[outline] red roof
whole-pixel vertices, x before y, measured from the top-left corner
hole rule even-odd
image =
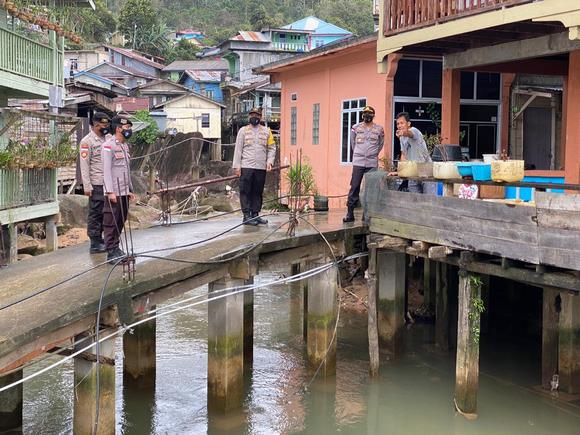
[[[124,97],[118,97],[113,100],[116,107],[116,111],[119,112],[123,111],[131,113],[135,112],[139,110],[149,110],[149,98]]]

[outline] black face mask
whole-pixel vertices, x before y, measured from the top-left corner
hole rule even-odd
[[[132,133],[133,133],[131,129],[127,129],[129,130],[123,130],[123,132],[122,133],[125,138],[125,139],[129,139],[132,135]]]
[[[110,128],[108,127],[103,127],[101,128],[100,129],[100,133],[104,136],[108,134],[109,134],[110,130]]]
[[[260,124],[260,118],[255,117],[251,117],[249,121],[251,125],[256,126]]]
[[[363,115],[363,119],[365,123],[371,123],[373,121],[374,117],[375,116],[369,115]]]

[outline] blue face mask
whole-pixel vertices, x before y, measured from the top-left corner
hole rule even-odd
[[[132,130],[130,129],[126,130],[123,130],[123,133],[122,133],[125,138],[125,139],[129,139],[132,135]]]

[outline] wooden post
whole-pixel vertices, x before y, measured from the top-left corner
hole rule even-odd
[[[559,291],[549,288],[543,288],[543,295],[542,330],[542,387],[551,391],[551,382],[555,374],[558,374],[558,339],[559,335],[558,326],[559,321],[558,304]]]
[[[402,352],[402,334],[404,326],[405,304],[405,300],[406,288],[405,284],[406,270],[406,255],[403,253],[384,250],[377,252],[378,292],[378,330],[381,341],[392,355],[396,356]]]
[[[324,377],[335,375],[336,369],[336,350],[337,346],[336,323],[338,304],[337,296],[338,288],[338,268],[334,266],[324,272],[309,278],[308,307],[307,352],[309,370],[313,372],[317,371]],[[312,267],[317,267],[327,263],[327,259],[312,262]]]
[[[49,216],[45,221],[46,243],[46,252],[55,252],[58,248],[58,243],[57,224],[56,226],[57,220],[57,216]]]
[[[96,419],[97,366],[99,371],[99,406],[98,429],[97,434],[115,434],[115,419],[116,415],[115,400],[115,344],[114,340],[108,340],[100,343],[99,356],[101,362],[97,365],[94,352],[88,355],[80,355],[74,359],[74,404],[73,433],[88,434],[93,433]],[[111,330],[104,330],[99,334],[102,336],[110,334]],[[83,347],[88,343],[84,342],[79,347]]]
[[[10,224],[1,226],[0,230],[2,231],[2,239],[4,246],[0,246],[0,249],[4,248],[1,253],[0,264],[12,264],[18,262],[17,245],[18,238],[17,235],[17,226],[14,224]]]
[[[303,281],[297,281],[290,284],[290,313],[291,335],[301,335],[303,330],[304,317],[302,305],[303,295]],[[291,264],[291,276],[294,276],[300,273],[300,263]]]
[[[426,258],[424,260],[423,287],[424,293],[424,304],[430,307],[435,306],[436,284],[436,266],[434,261]]]
[[[377,377],[379,373],[379,344],[377,318],[377,286],[376,271],[377,251],[376,244],[372,243],[369,243],[369,262],[367,288],[368,286],[368,328],[369,354],[370,366],[369,371],[371,377]]]
[[[439,349],[443,351],[449,351],[449,314],[448,297],[447,264],[438,262],[436,264],[436,315],[435,332],[436,344]]]
[[[224,413],[241,407],[243,400],[244,330],[244,296],[241,292],[208,302],[208,412]],[[209,294],[229,288],[238,287],[244,285],[245,281],[241,279],[220,279],[209,284]]]
[[[23,401],[23,385],[22,384],[0,393],[0,433],[22,433]],[[22,379],[22,370],[20,370],[11,374],[0,377],[0,387],[4,387]]]
[[[454,400],[456,408],[462,415],[469,419],[477,419],[477,401],[479,370],[479,333],[480,321],[478,312],[476,308],[477,303],[480,299],[481,287],[475,283],[475,276],[461,270],[459,278],[459,301],[456,370],[455,396]]]
[[[565,145],[565,179],[566,183],[580,183],[580,123],[576,122],[576,118],[580,105],[580,50],[574,50],[569,53],[569,71],[566,90],[566,107],[565,111],[567,119],[564,122],[566,128]]]
[[[308,319],[308,290],[309,280],[304,280],[300,282],[302,282],[303,299],[303,338],[305,342],[307,341]],[[304,271],[308,270],[308,266],[306,263],[302,263],[299,270]]]
[[[443,69],[442,87],[441,128],[442,143],[447,144],[459,144],[460,122],[460,101],[461,71],[454,69]]]
[[[559,328],[559,379],[560,389],[570,394],[576,394],[580,393],[580,298],[577,294],[561,293],[561,300],[562,298]]]
[[[253,365],[254,321],[254,290],[250,290],[243,293],[244,301],[243,319],[244,339],[244,369],[247,371],[251,371]],[[253,277],[245,280],[244,281],[246,285],[253,285],[254,281]]]

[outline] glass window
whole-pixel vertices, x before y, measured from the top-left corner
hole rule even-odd
[[[296,145],[297,143],[297,108],[295,107],[291,107],[291,114],[290,137],[291,145]]]
[[[418,60],[401,59],[398,64],[397,72],[395,77],[394,90],[395,96],[402,96],[419,97],[420,66],[420,61]]]
[[[205,93],[208,98],[213,99],[214,97],[214,91],[212,90],[206,90]]]
[[[474,85],[475,75],[473,72],[461,71],[461,86],[460,97],[461,99],[470,100],[474,99]]]
[[[423,61],[422,64],[423,71],[422,72],[422,97],[427,98],[441,98],[442,92],[442,63],[439,61]]]
[[[203,113],[202,116],[201,127],[204,128],[210,128],[210,114],[208,113]]]
[[[362,110],[367,104],[366,98],[362,98],[343,102],[342,119],[341,155],[341,163],[352,163],[352,151],[350,145],[350,134],[352,127],[362,119]]]
[[[494,73],[487,73],[477,72],[477,99],[482,100],[500,100],[500,74]]]
[[[313,117],[312,138],[312,144],[314,145],[318,145],[319,143],[319,131],[320,109],[320,105],[321,104],[317,103],[313,105]]]

